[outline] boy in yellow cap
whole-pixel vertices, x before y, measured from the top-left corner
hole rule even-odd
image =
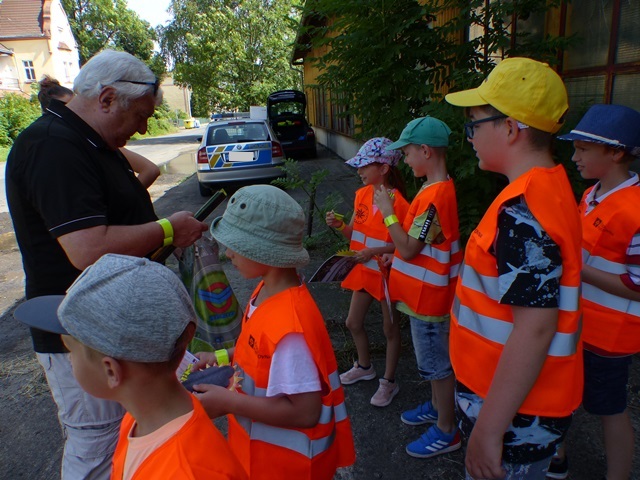
[[[551,152],[553,136],[561,127],[568,107],[566,90],[561,79],[548,65],[526,58],[511,58],[500,62],[480,87],[447,95],[445,100],[454,105],[464,107],[471,121],[465,125],[465,132],[477,155],[481,169],[501,173],[508,178],[509,184],[496,198],[469,239],[465,252],[465,264],[458,283],[451,315],[450,357],[457,380],[457,402],[461,416],[460,429],[468,439],[465,463],[468,478],[544,479],[550,460],[570,425],[572,413],[580,404],[582,391],[582,350],[579,344],[581,246],[580,221],[571,187],[563,167],[554,163]]]

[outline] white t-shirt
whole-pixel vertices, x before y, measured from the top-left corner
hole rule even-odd
[[[320,376],[309,348],[302,333],[289,333],[283,337],[277,346],[272,358],[266,395],[270,397],[284,394],[289,395],[321,391]],[[250,302],[248,315],[249,319],[257,307]]]

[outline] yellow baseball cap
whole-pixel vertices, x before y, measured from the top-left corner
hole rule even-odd
[[[560,76],[545,63],[522,57],[506,58],[496,66],[481,85],[477,88],[448,94],[444,99],[453,106],[468,107],[489,105],[520,122],[543,131],[551,133],[557,132],[563,124],[565,115],[568,109],[568,101],[566,89]]]

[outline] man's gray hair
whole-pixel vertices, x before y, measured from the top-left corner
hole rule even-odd
[[[104,50],[91,58],[81,69],[74,82],[74,92],[81,97],[90,98],[97,98],[104,86],[112,86],[116,91],[118,97],[126,108],[130,101],[148,95],[153,95],[156,80],[156,76],[146,64],[134,56],[126,52],[111,50]],[[156,106],[162,102],[162,92],[159,88],[155,96]],[[141,82],[140,84],[130,82]]]

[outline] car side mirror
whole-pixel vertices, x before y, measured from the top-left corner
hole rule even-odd
[[[196,141],[199,143],[202,141],[203,137],[196,137]]]

